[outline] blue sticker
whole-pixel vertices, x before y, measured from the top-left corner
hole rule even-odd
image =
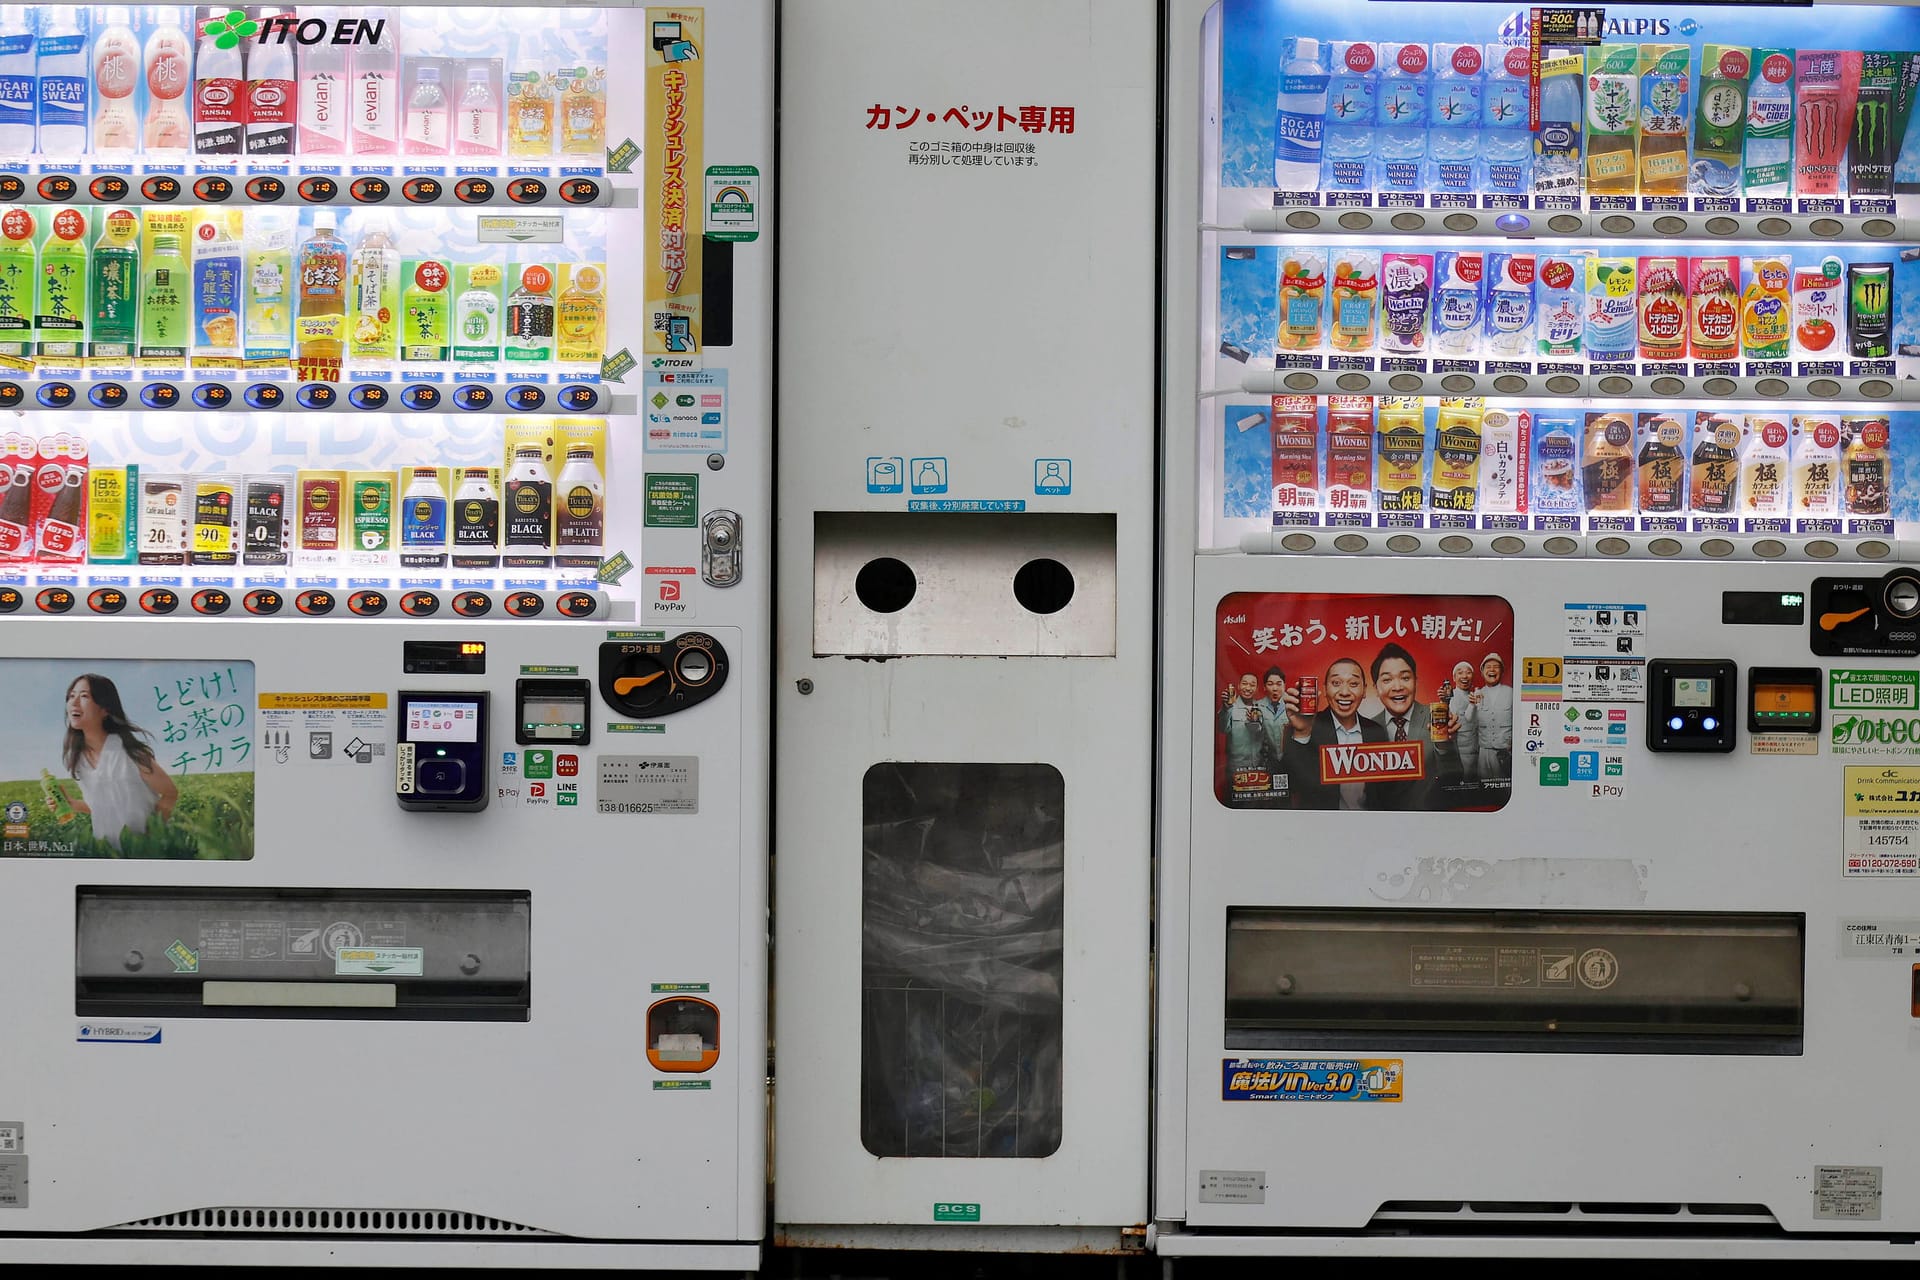
[[[1405,1067],[1402,1059],[1255,1059],[1224,1059],[1222,1071],[1223,1101],[1401,1102]]]

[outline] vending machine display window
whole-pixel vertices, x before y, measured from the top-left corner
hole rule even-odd
[[[864,780],[861,1128],[865,1149],[879,1157],[1041,1158],[1060,1145],[1062,1120],[1063,876],[1063,777],[1049,765],[973,763],[888,763],[871,767]]]

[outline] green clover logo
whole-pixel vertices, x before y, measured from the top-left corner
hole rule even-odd
[[[254,36],[259,30],[259,22],[249,19],[242,10],[232,10],[223,18],[210,19],[206,24],[205,33],[215,36],[215,46],[222,50],[236,48],[242,40]]]

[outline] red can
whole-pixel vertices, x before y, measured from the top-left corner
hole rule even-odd
[[[1319,707],[1318,677],[1304,676],[1298,679],[1295,686],[1300,714],[1310,716],[1318,713]]]

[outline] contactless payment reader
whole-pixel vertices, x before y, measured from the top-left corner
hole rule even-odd
[[[398,725],[396,796],[402,808],[429,811],[476,812],[485,808],[489,798],[488,774],[487,693],[477,692],[401,692],[398,696]]]
[[[1733,662],[1721,660],[1655,660],[1649,662],[1648,679],[1649,690],[1647,744],[1650,751],[1681,752],[1731,752],[1735,744],[1734,703],[1737,669]]]

